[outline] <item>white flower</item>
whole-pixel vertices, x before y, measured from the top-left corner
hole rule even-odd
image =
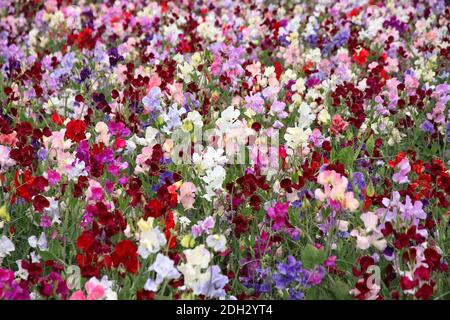
[[[240,111],[236,109],[236,111],[233,106],[230,106],[223,111],[222,110],[221,116],[220,118],[216,120],[216,124],[220,131],[225,132],[226,132],[237,126],[236,122],[240,115]]]
[[[193,155],[193,162],[198,172],[202,173],[206,170],[214,168],[217,164],[222,165],[226,163],[227,159],[224,155],[224,149],[218,148],[217,150],[212,147],[208,146],[205,152],[201,154],[195,153]]]
[[[13,243],[9,238],[4,235],[0,238],[0,262],[1,262],[3,258],[7,256],[16,249]]]
[[[362,230],[355,229],[351,231],[350,236],[356,237],[357,241],[356,246],[360,249],[364,250],[368,249],[371,245],[375,247],[380,250],[384,250],[387,244],[387,243],[382,234],[377,227],[379,217],[375,213],[371,212],[368,212],[361,215],[361,219],[364,223],[365,228]]]
[[[226,239],[224,235],[214,234],[216,235],[209,235],[206,240],[207,245],[211,248],[216,252],[223,252],[226,247]]]
[[[76,161],[74,165],[72,166],[68,166],[67,171],[66,170],[67,175],[70,180],[74,180],[80,176],[88,176],[88,174],[86,170],[85,169],[85,162],[78,159],[76,159]]]
[[[60,224],[61,222],[60,217],[59,206],[59,202],[54,199],[53,197],[50,197],[46,199],[49,201],[50,205],[43,210],[52,218],[52,223],[55,223]],[[61,205],[62,209],[65,209],[65,206],[63,202]]]
[[[179,278],[181,274],[178,271],[174,266],[174,261],[167,257],[162,254],[158,253],[155,262],[150,266],[149,271],[155,271],[157,274],[156,280],[149,278],[146,283],[144,287],[145,290],[150,291],[156,292],[160,284],[166,279],[175,279]]]
[[[206,249],[204,245],[200,245],[192,249],[188,249],[183,251],[186,257],[187,263],[188,264],[192,266],[198,266],[202,268],[207,268],[211,259],[211,255],[209,251]]]
[[[22,265],[22,260],[18,260],[17,259],[16,264],[18,268],[19,269],[15,272],[15,276],[24,280],[27,280],[29,275],[29,274],[28,270],[23,268]]]
[[[36,236],[30,236],[28,239],[28,241],[29,245],[33,248],[38,248],[42,251],[47,251],[48,249],[48,243],[46,238],[45,233],[42,232],[38,240]]]
[[[311,125],[315,118],[315,116],[312,112],[311,108],[307,103],[303,102],[300,104],[299,111],[299,117],[297,123],[298,121],[299,126],[304,127],[308,127]]]
[[[201,115],[198,111],[194,110],[194,111],[189,112],[186,118],[188,120],[192,122],[195,128],[196,127],[203,127],[203,119]]]
[[[367,232],[374,230],[375,230],[378,222],[378,217],[375,213],[371,212],[366,212],[368,213],[362,213],[360,217],[362,221],[363,221]]]
[[[328,109],[323,109],[319,112],[318,117],[318,119],[320,123],[324,123],[324,124],[328,123],[331,119],[331,117],[327,110]]]
[[[207,171],[205,176],[202,177],[202,180],[206,183],[205,187],[206,191],[206,194],[202,196],[209,201],[211,201],[211,197],[215,196],[215,191],[220,190],[222,189],[222,185],[224,180],[225,180],[226,175],[226,171],[223,167],[219,166],[216,166],[213,170],[209,170]]]
[[[312,132],[310,128],[305,129],[302,127],[289,127],[288,129],[287,127],[284,137],[288,146],[293,150],[299,147],[301,147],[305,146],[308,140],[309,136]]]
[[[181,216],[178,221],[180,223],[181,227],[181,229],[185,229],[187,227],[191,224],[191,220],[184,216]]]
[[[160,231],[159,227],[153,228],[153,218],[149,218],[146,222],[142,219],[138,222],[138,226],[140,230],[139,238],[139,242],[138,253],[145,259],[152,253],[158,252],[166,243],[166,238],[164,234]]]
[[[156,144],[157,142],[156,137],[159,132],[160,131],[150,126],[149,125],[146,129],[144,138],[139,137],[135,134],[129,139],[127,141],[127,153],[132,153],[136,147],[137,145],[146,146],[152,146]]]

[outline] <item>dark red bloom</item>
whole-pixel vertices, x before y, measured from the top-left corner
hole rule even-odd
[[[407,290],[411,290],[412,289],[416,286],[417,286],[418,282],[417,280],[411,280],[409,277],[403,276],[400,279],[400,286],[403,291]]]
[[[354,276],[358,277],[366,273],[367,270],[370,266],[375,264],[373,257],[369,256],[363,256],[359,258],[358,257],[357,263],[359,264],[360,268],[361,269],[357,269],[356,266],[353,266],[352,268],[352,272]]]
[[[424,266],[422,265],[416,269],[414,273],[415,277],[416,277],[420,280],[427,281],[430,279],[430,270]]]
[[[146,211],[144,219],[145,218],[151,217],[156,218],[161,216],[164,208],[162,204],[156,199],[151,199],[145,207]]]
[[[427,284],[423,284],[415,294],[415,296],[417,299],[426,300],[430,299],[433,293],[433,288],[431,285]]]
[[[95,237],[93,232],[91,231],[85,231],[78,237],[77,242],[77,247],[83,251],[84,252],[89,252],[91,248],[95,241]]]
[[[69,122],[66,127],[65,138],[67,138],[75,142],[79,142],[85,139],[86,137],[85,132],[86,134],[86,129],[87,127],[85,122],[81,120],[78,120],[74,119]]]
[[[123,240],[117,243],[111,256],[113,265],[116,267],[119,267],[119,265],[124,265],[123,266],[127,272],[136,274],[138,272],[139,264],[136,244],[129,240]]]
[[[252,195],[250,198],[250,205],[254,211],[256,211],[260,210],[261,200],[259,196],[257,195]]]
[[[431,248],[427,248],[424,252],[425,258],[427,263],[430,267],[432,269],[437,269],[439,268],[441,263],[440,262],[441,256],[435,249]]]
[[[235,226],[235,233],[237,237],[240,237],[240,235],[246,232],[248,227],[248,219],[242,215],[240,214],[235,217],[234,217],[232,221]]]
[[[393,227],[391,223],[392,222],[386,222],[383,229],[381,230],[382,234],[386,237],[390,235],[393,231]]]
[[[137,291],[136,294],[137,300],[154,300],[155,296],[155,293],[153,291],[139,290],[141,291]]]
[[[48,200],[44,196],[40,195],[36,195],[33,199],[33,203],[34,209],[38,212],[43,212],[44,209],[48,207],[49,207],[50,204]]]

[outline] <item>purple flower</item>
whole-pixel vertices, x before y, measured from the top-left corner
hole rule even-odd
[[[108,50],[109,60],[110,65],[113,67],[117,65],[117,63],[124,60],[124,57],[120,55],[119,56],[118,49],[114,47],[112,47],[112,48]]]
[[[342,30],[334,36],[332,41],[336,47],[340,47],[346,44],[350,36],[349,32],[346,30]]]
[[[427,215],[426,214],[424,210],[423,212],[423,205],[421,201],[415,201],[413,205],[411,199],[407,194],[406,199],[404,204],[400,203],[399,206],[400,214],[403,221],[413,221],[413,224],[417,224],[420,220],[426,219]]]
[[[209,216],[203,220],[201,220],[195,225],[191,228],[191,231],[194,237],[197,237],[205,233],[209,234],[211,229],[214,227],[215,222],[213,217]]]
[[[224,298],[226,293],[224,288],[228,283],[228,278],[220,273],[221,270],[219,266],[214,265],[207,269],[209,269],[211,275],[209,281],[206,281],[201,289],[201,293],[208,297],[213,298]]]
[[[30,300],[30,295],[28,291],[20,285],[20,283],[15,279],[14,272],[10,270],[6,269],[0,269],[0,300]]]
[[[398,183],[400,184],[409,183],[408,176],[407,176],[411,169],[408,159],[404,158],[397,166],[397,168],[401,170],[400,171],[394,174],[392,178],[393,178],[393,181]]]
[[[246,104],[245,106],[246,108],[250,108],[257,113],[261,114],[262,113],[264,112],[264,101],[261,95],[259,92],[251,96],[246,96],[245,99]]]
[[[287,258],[287,263],[279,263],[277,266],[278,272],[273,275],[273,279],[277,288],[280,289],[286,289],[291,283],[296,282],[301,282],[302,278],[303,270],[301,262],[296,260],[293,256],[289,255]]]
[[[421,127],[422,131],[432,134],[436,133],[435,132],[434,125],[428,120],[426,120],[422,123]]]
[[[150,90],[149,94],[142,99],[144,106],[148,107],[151,109],[155,109],[159,108],[162,95],[161,93],[161,89],[158,87],[154,87]]]
[[[125,125],[123,122],[120,122],[110,121],[108,124],[109,133],[116,136],[122,137],[126,137],[130,135],[130,131]]]
[[[450,121],[449,123],[448,121],[446,130],[447,132],[447,142],[449,142],[450,144]]]
[[[90,77],[91,73],[90,69],[88,67],[84,67],[80,72],[80,77],[79,81],[80,83],[84,81],[88,78]]]
[[[363,190],[366,186],[364,175],[363,173],[359,172],[354,172],[352,176],[353,176],[353,183],[361,190]]]

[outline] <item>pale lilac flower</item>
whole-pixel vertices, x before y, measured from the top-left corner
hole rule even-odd
[[[411,168],[408,159],[404,158],[397,166],[397,169],[398,167],[399,171],[393,175],[393,181],[398,183],[401,184],[407,183],[409,182],[408,178],[408,174],[411,170]]]

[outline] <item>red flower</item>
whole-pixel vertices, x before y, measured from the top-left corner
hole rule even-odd
[[[361,66],[362,66],[367,62],[368,54],[369,54],[367,50],[365,49],[361,49],[358,54],[354,54],[353,56],[353,60],[359,64]]]
[[[259,196],[257,195],[252,195],[250,198],[250,205],[254,211],[256,211],[260,210],[261,200]]]
[[[428,281],[430,278],[430,270],[424,266],[420,266],[420,267],[416,269],[414,273],[415,277],[416,277],[421,280]]]
[[[58,125],[62,125],[64,120],[65,119],[61,117],[58,113],[54,112],[51,117],[51,119],[54,123]]]
[[[386,237],[390,235],[393,231],[393,227],[391,223],[392,222],[386,222],[384,228],[381,230],[382,234]]]
[[[437,269],[439,268],[441,263],[440,262],[441,256],[437,251],[432,248],[427,248],[424,252],[425,258],[427,263],[430,267],[432,269]]]
[[[89,252],[91,248],[95,241],[95,237],[93,232],[91,231],[85,231],[78,237],[77,242],[77,247],[83,251],[84,252]]]
[[[274,65],[276,76],[277,80],[279,80],[281,75],[283,71],[283,67],[282,66],[279,62],[275,62]]]
[[[155,293],[152,291],[141,290],[136,292],[137,300],[154,300],[155,296]]]
[[[9,156],[23,167],[26,167],[31,165],[34,159],[34,150],[32,146],[31,145],[27,145],[22,147],[12,149]]]
[[[430,299],[433,293],[433,287],[428,284],[423,284],[415,294],[415,297],[418,299],[426,300]]]
[[[75,142],[79,142],[85,139],[86,137],[85,133],[87,127],[85,122],[81,120],[72,120],[67,124],[66,129],[65,138],[67,138]]]
[[[44,196],[40,195],[36,195],[33,199],[33,203],[34,209],[38,212],[43,212],[44,209],[50,205],[49,201]]]
[[[394,246],[398,249],[401,249],[409,246],[409,236],[405,233],[398,233],[395,238]]]
[[[113,265],[117,268],[120,264],[124,266],[127,272],[136,274],[138,272],[139,264],[136,245],[130,240],[123,240],[116,244],[114,251],[111,256]]]
[[[162,204],[156,199],[151,199],[145,207],[146,211],[144,219],[145,218],[151,217],[156,218],[161,216],[164,208]]]
[[[417,280],[411,280],[409,277],[403,276],[400,279],[400,286],[403,291],[407,290],[411,290],[412,289],[416,286],[417,286],[418,282]]]
[[[240,237],[240,235],[246,232],[248,227],[248,219],[242,215],[240,214],[233,218],[232,223],[235,224],[235,229],[234,231],[237,237]]]
[[[367,269],[372,265],[374,265],[375,261],[374,261],[373,257],[369,256],[363,256],[359,258],[358,258],[357,262],[361,268],[359,269],[358,270],[356,266],[352,266],[352,272],[355,277],[358,277],[366,273]]]

